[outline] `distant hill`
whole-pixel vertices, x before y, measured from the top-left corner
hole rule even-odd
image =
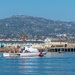
[[[48,36],[52,34],[52,35],[55,34],[63,33],[64,34],[75,34],[75,23],[73,22],[67,22],[56,20],[58,21],[46,19],[41,17],[36,17],[21,15],[16,15],[8,18],[2,19],[0,19],[0,37],[6,37],[4,38],[10,37],[11,38],[16,37],[20,37],[23,31],[24,32],[26,33],[26,36]]]

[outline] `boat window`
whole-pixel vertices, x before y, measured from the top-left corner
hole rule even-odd
[[[21,50],[25,50],[25,47],[22,47]]]

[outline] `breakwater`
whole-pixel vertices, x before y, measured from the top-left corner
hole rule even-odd
[[[12,47],[0,47],[0,52],[6,52],[17,53],[19,50],[19,48],[17,48],[10,46]]]

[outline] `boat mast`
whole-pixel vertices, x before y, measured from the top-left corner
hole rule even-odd
[[[23,31],[22,35],[21,40],[22,38],[22,44],[26,43],[25,42],[25,33]]]

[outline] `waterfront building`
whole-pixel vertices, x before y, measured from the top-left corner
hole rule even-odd
[[[26,39],[25,44],[29,44],[33,46],[32,47],[39,49],[43,49],[51,51],[60,51],[58,50],[62,49],[66,51],[70,51],[71,49],[75,50],[75,43],[71,42],[73,43],[65,41],[61,41],[55,38],[47,38],[44,40],[27,40]],[[16,48],[21,46],[22,44],[22,40],[18,41],[13,41],[11,40],[7,41],[3,40],[1,41],[0,42],[0,47],[11,47],[11,46]]]
[[[8,47],[13,46],[14,47],[21,46],[22,45],[22,41],[0,41],[0,47],[5,46],[3,47]],[[33,41],[35,40],[31,41],[31,39],[29,42],[29,40],[24,43],[26,44],[31,44],[32,46],[32,47],[36,48],[40,49],[38,48],[43,48],[44,46],[44,42],[40,40],[41,41]]]

